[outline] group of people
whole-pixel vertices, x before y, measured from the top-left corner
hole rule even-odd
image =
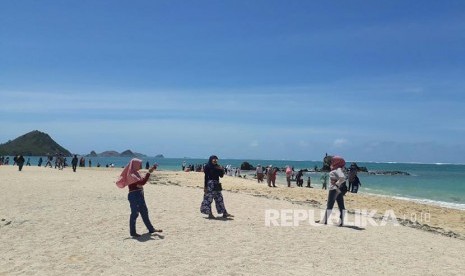
[[[270,165],[264,169],[259,163],[256,168],[256,174],[257,182],[260,183],[264,181],[265,176],[266,176],[268,187],[276,187],[276,179],[279,169]],[[285,171],[286,175],[286,181],[289,188],[294,176],[294,172],[293,167],[287,166]],[[296,182],[298,187],[303,187],[303,170],[299,170],[296,176]],[[312,189],[310,177],[308,177],[307,182],[307,187]]]
[[[186,164],[185,160],[184,162],[183,160],[182,167],[182,171],[187,172],[193,171],[194,172],[202,172],[204,168],[205,164]]]
[[[296,183],[298,187],[303,187],[304,180],[303,177],[303,170],[301,169],[297,172],[296,177]],[[307,188],[314,188],[311,185],[311,179],[310,175],[307,179]]]
[[[149,178],[151,173],[157,169],[158,165],[156,164],[149,168],[147,173],[143,176],[138,172],[142,169],[142,160],[134,158],[125,167],[115,184],[120,188],[128,187],[128,199],[130,206],[131,212],[129,220],[129,232],[132,237],[137,238],[141,236],[136,230],[136,221],[140,213],[146,227],[150,233],[162,232],[162,229],[156,229],[151,222],[148,213],[148,209],[145,200],[143,189]],[[208,215],[208,220],[217,218],[213,215],[211,205],[215,200],[216,211],[225,219],[233,216],[226,209],[224,202],[220,180],[225,175],[225,168],[218,164],[218,156],[211,155],[208,162],[203,168],[204,175],[204,195],[200,207],[200,213]]]
[[[277,174],[279,169],[270,165],[265,168],[258,164],[255,171],[256,177],[258,183],[264,182],[266,176],[268,187],[276,187],[275,183]],[[349,185],[348,191],[352,193],[357,193],[359,188],[361,185],[360,179],[358,178],[357,173],[359,169],[355,163],[352,163],[347,172],[348,176],[347,180]],[[304,172],[301,168],[295,175],[294,168],[290,166],[286,166],[285,173],[287,186],[291,188],[291,182],[295,180],[297,187],[303,187],[304,181]],[[326,190],[329,176],[328,173],[324,173],[320,178],[322,185],[322,189]],[[311,177],[308,176],[306,188],[314,188],[311,185]]]
[[[26,161],[23,155],[21,154],[17,155],[16,154],[13,158],[13,166],[17,165],[19,169],[19,171],[22,171],[22,169]],[[9,156],[0,156],[0,165],[9,165],[10,160]],[[30,166],[30,159],[28,158],[26,165],[29,166]]]
[[[260,183],[264,181],[265,175],[266,177],[267,185],[270,187],[276,187],[276,177],[278,172],[278,168],[271,165],[270,165],[265,168],[258,164],[256,168],[256,174],[257,182]]]
[[[0,156],[0,165],[9,165],[10,158],[8,157],[10,156]]]
[[[239,167],[233,167],[233,166],[229,164],[225,166],[225,173],[229,176],[241,177],[241,168]]]
[[[143,176],[138,171],[142,169],[142,160],[134,158],[129,163],[123,170],[116,184],[119,188],[128,187],[128,199],[130,206],[131,212],[129,220],[129,232],[132,237],[136,238],[142,236],[136,232],[136,220],[140,214],[145,225],[150,233],[162,232],[162,229],[156,229],[152,224],[149,218],[148,211],[144,196],[143,188],[149,178],[151,173],[156,170],[158,165],[156,164],[149,168],[147,173]],[[340,213],[340,226],[344,225],[344,216],[346,211],[344,201],[344,196],[348,190],[352,192],[356,193],[361,185],[357,175],[357,167],[353,165],[348,169],[349,189],[346,185],[346,176],[343,170],[345,169],[345,160],[339,156],[334,156],[331,160],[330,171],[328,175],[323,175],[324,183],[329,178],[330,182],[325,216],[322,223],[327,224],[335,203],[337,203]],[[216,210],[218,214],[222,214],[223,218],[233,217],[226,209],[222,192],[222,187],[220,180],[225,174],[225,168],[218,164],[218,156],[212,155],[209,159],[207,164],[203,166],[204,178],[204,195],[200,207],[200,212],[208,216],[208,220],[217,218],[213,214],[211,204],[215,201]],[[267,182],[269,187],[276,187],[275,182],[278,169],[272,166],[268,166],[265,171],[259,164],[257,167],[257,180],[262,183],[265,173],[267,176]],[[289,166],[286,171],[286,179],[290,174],[291,168]],[[300,169],[300,177],[298,173],[297,179],[302,179],[303,173]],[[302,185],[302,180],[297,184]],[[312,187],[309,181],[308,186]],[[146,168],[148,167],[148,163],[146,163]],[[287,185],[290,186],[290,180]]]
[[[75,173],[79,163],[79,167],[85,167],[85,161],[84,157],[81,157],[79,160],[77,156],[78,155],[74,155],[72,160],[71,162],[73,171]],[[88,166],[89,168],[92,167],[92,162],[90,158],[88,161]],[[101,166],[100,163],[97,163],[97,167],[99,167]],[[109,165],[105,166],[108,167],[109,167]]]
[[[44,167],[48,167],[57,169],[62,170],[68,166],[67,159],[63,154],[59,153],[54,156],[52,155],[47,155],[46,160]],[[17,165],[21,172],[24,165],[31,166],[30,157],[25,160],[24,155],[20,154],[13,157],[13,165]],[[73,156],[71,163],[74,173],[77,167],[85,167],[85,160],[82,156],[79,160],[76,154]],[[9,165],[10,160],[9,156],[0,156],[0,165]],[[40,157],[37,164],[40,168],[45,160],[44,159]],[[91,159],[88,159],[88,167],[92,167],[92,163]],[[107,164],[106,167],[114,167],[114,164]],[[100,163],[97,163],[97,167],[101,167]]]
[[[329,174],[324,174],[320,177],[322,184],[322,189],[327,189],[328,179],[330,180],[330,183],[327,202],[327,209],[323,223],[326,225],[335,203],[337,203],[341,213],[340,218],[340,226],[343,226],[343,217],[345,213],[344,196],[347,192],[357,193],[361,183],[357,175],[358,167],[355,163],[351,164],[347,173],[348,177],[346,179],[345,166],[346,164],[344,159],[339,156],[334,156],[331,160],[330,170]],[[268,186],[275,187],[276,174],[278,170],[269,165],[265,172],[260,164],[258,164],[256,170],[257,179],[258,183],[262,182],[266,174]],[[291,187],[291,181],[294,176],[294,169],[288,165],[285,170],[287,186]],[[298,187],[303,187],[303,170],[299,170],[296,175],[296,182]],[[310,176],[308,178],[307,183],[307,187],[312,188]],[[348,188],[346,183],[347,181],[349,183]]]
[[[55,160],[54,167],[55,165],[55,169],[57,168],[61,170],[68,166],[67,159],[62,153],[57,153],[55,156],[55,157],[51,155],[47,155],[47,161],[45,165],[45,167],[49,167],[48,166],[51,168],[53,167],[52,164],[53,160]],[[38,163],[39,168],[42,165],[43,161],[42,157],[40,157]]]

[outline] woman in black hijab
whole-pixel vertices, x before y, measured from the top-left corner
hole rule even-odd
[[[207,214],[209,219],[216,218],[212,215],[211,205],[214,199],[216,208],[219,214],[223,214],[223,218],[232,217],[226,210],[221,190],[222,190],[221,183],[219,182],[219,178],[224,176],[224,168],[218,164],[218,157],[214,155],[211,155],[208,162],[204,169],[205,176],[204,183],[204,196],[203,201],[200,208],[201,213]]]

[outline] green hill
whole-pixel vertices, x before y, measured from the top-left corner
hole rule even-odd
[[[35,130],[19,137],[13,140],[0,145],[0,156],[4,155],[8,155],[13,156],[13,155],[22,154],[25,156],[43,156],[49,154],[63,153],[66,156],[71,156],[71,153],[67,150],[54,141],[48,134]]]

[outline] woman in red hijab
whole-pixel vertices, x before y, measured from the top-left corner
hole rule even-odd
[[[138,172],[142,167],[142,160],[134,158],[129,163],[122,172],[116,184],[120,189],[128,186],[129,191],[128,195],[128,199],[130,203],[131,213],[129,222],[130,228],[130,235],[134,238],[142,236],[136,232],[136,221],[140,213],[144,223],[150,233],[161,232],[163,230],[156,230],[151,223],[149,218],[148,211],[145,201],[143,187],[148,180],[152,172],[157,169],[157,164],[154,164],[145,175],[143,178]]]
[[[330,182],[327,204],[327,207],[324,220],[324,224],[327,224],[328,219],[331,214],[334,204],[336,201],[340,212],[340,226],[343,226],[343,222],[345,210],[344,199],[343,197],[345,193],[341,192],[341,186],[345,185],[346,179],[344,172],[342,170],[345,166],[345,161],[342,157],[338,156],[332,156],[330,167],[331,171],[329,174]]]

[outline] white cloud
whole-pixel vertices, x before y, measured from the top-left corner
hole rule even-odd
[[[255,148],[259,146],[259,145],[258,141],[255,140],[253,141],[248,145],[251,147]]]
[[[298,142],[299,147],[305,148],[309,146],[309,143],[306,141],[301,140],[301,141]]]
[[[333,143],[333,146],[339,148],[340,148],[346,145],[347,143],[348,145],[348,140],[347,140],[343,138],[338,138],[340,139],[336,139]]]

